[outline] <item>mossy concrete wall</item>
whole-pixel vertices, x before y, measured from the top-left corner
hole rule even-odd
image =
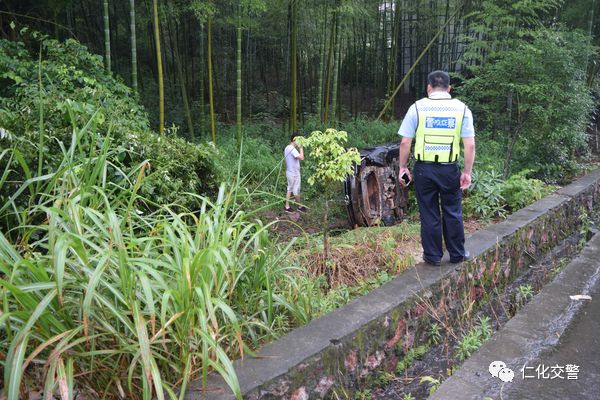
[[[477,306],[478,301],[487,293],[501,288],[515,279],[529,265],[568,236],[579,231],[592,215],[600,211],[600,168],[574,183],[515,213],[502,222],[476,232],[466,240],[473,259],[458,265],[443,263],[441,268],[420,264],[379,288],[339,309],[291,332],[260,350],[257,357],[250,357],[234,362],[244,399],[313,399],[329,397],[335,391],[340,398],[348,397],[373,370],[395,370],[398,360],[412,347],[426,342],[428,329],[438,316],[444,316],[451,323],[460,324],[466,310]],[[186,399],[234,399],[233,395],[220,376],[211,375],[204,394],[200,382],[194,382],[186,393]]]

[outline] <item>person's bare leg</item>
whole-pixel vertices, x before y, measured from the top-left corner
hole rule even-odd
[[[301,201],[301,197],[298,193],[298,195],[295,195],[295,199],[298,206],[299,207],[301,207],[302,206]]]
[[[286,192],[285,207],[287,210],[290,207],[289,202],[292,195],[292,193],[290,192]]]

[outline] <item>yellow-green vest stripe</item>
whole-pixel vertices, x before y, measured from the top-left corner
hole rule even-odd
[[[435,162],[453,162],[457,161],[460,153],[460,137],[466,106],[458,100],[454,99],[445,99],[433,100],[426,98],[418,101],[415,104],[418,116],[418,124],[415,136],[414,156],[416,160]]]

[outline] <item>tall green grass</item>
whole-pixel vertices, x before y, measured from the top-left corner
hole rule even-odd
[[[99,398],[160,399],[181,399],[191,378],[199,375],[205,383],[209,372],[216,371],[225,379],[237,397],[242,397],[230,359],[246,355],[260,343],[279,334],[282,328],[311,319],[310,302],[296,281],[298,276],[283,259],[288,249],[275,247],[269,240],[267,225],[252,220],[248,214],[237,207],[237,188],[222,186],[215,200],[199,197],[200,210],[188,211],[179,206],[155,204],[138,194],[148,172],[147,162],[128,171],[108,161],[112,147],[109,137],[87,153],[82,152],[81,140],[96,140],[93,118],[83,129],[74,129],[73,141],[63,148],[62,161],[54,172],[38,177],[21,159],[18,149],[10,149],[0,154],[8,160],[6,171],[0,172],[0,186],[7,183],[11,168],[27,169],[25,182],[0,208],[0,219],[11,222],[11,228],[0,234],[0,349],[4,391],[7,400],[15,400],[28,391],[42,387],[46,398],[73,399],[77,390]],[[42,384],[25,377],[43,376]]]

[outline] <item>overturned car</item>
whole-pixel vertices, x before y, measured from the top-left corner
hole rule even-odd
[[[354,175],[347,178],[344,184],[345,202],[349,220],[352,226],[370,226],[382,224],[388,226],[400,221],[404,217],[406,210],[408,189],[403,189],[398,182],[399,160],[399,143],[393,143],[360,150],[361,164],[356,166]]]

